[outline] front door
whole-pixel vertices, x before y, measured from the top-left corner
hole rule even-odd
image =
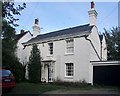
[[[49,76],[49,72],[48,67],[49,69],[48,65],[45,65],[45,81],[48,82],[49,78],[48,80]]]
[[[45,64],[45,81],[48,82],[52,82],[52,75],[53,71],[52,73],[52,67],[51,66],[47,64],[46,66]]]
[[[44,82],[53,82],[54,78],[54,73],[55,71],[54,66],[55,68],[54,62],[42,62],[42,69],[41,80]]]

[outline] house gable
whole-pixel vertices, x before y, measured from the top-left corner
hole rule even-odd
[[[91,59],[89,60],[99,60],[97,61],[101,60],[100,50],[101,52],[100,48],[101,48],[100,44],[101,46],[100,41],[99,34],[96,26],[95,25],[91,31],[91,34],[87,37],[91,42],[90,41],[91,49],[90,47],[91,51],[90,49],[91,57],[90,55]]]
[[[24,46],[21,44],[24,42],[26,42],[32,38],[32,34],[28,31],[25,32],[22,30],[23,31],[19,34],[17,34],[15,40],[16,38],[17,44],[17,48],[16,53],[21,63],[22,63],[26,60],[23,59],[25,59],[23,53],[24,55],[24,49],[23,51]]]

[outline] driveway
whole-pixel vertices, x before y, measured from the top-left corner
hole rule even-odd
[[[48,96],[51,94],[51,95],[52,96],[53,93],[53,95],[56,94],[62,94],[60,95],[67,94],[73,94],[78,95],[76,94],[81,94],[82,96],[85,95],[90,96],[88,95],[95,96],[99,96],[97,95],[102,96],[100,95],[105,96],[103,95],[111,96],[115,96],[113,95],[118,96],[120,96],[120,90],[118,91],[119,90],[105,89],[93,89],[89,90],[73,90],[67,91],[69,90],[65,91],[67,90],[59,90],[46,92],[43,94],[48,94]]]

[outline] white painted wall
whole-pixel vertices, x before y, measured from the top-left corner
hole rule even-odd
[[[67,54],[66,51],[66,40],[54,41],[53,44],[53,55],[51,56],[47,54],[48,52],[48,43],[44,43],[38,44],[39,50],[40,48],[41,55],[43,60],[54,59],[56,61],[55,64],[55,75],[54,73],[55,80],[60,79],[58,80],[67,81],[81,81],[86,80],[84,81],[89,82],[89,68],[90,62],[89,64],[90,58],[90,46],[91,46],[89,42],[90,41],[88,41],[83,37],[79,38],[74,38],[74,53],[72,54]],[[74,76],[72,78],[68,77],[65,76],[65,63],[74,63]],[[28,58],[30,54],[30,51],[32,47],[30,46],[28,46],[24,49],[26,50],[25,55],[26,53],[27,59],[25,60],[29,60]]]
[[[87,82],[89,82],[88,77],[89,79],[89,72],[88,68],[89,68],[90,54],[90,48],[89,50],[90,45],[88,41],[83,37],[84,38],[76,38],[75,41],[75,55],[74,59],[75,65],[75,75],[74,79],[75,81],[84,80]]]
[[[100,40],[98,31],[96,26],[94,26],[91,31],[92,31],[90,35],[88,37],[92,42],[92,43],[94,46],[100,58],[100,48],[101,48],[100,44]],[[91,46],[90,51],[90,61],[99,61],[100,60],[97,55],[95,51],[91,45],[90,48]]]
[[[107,60],[107,46],[104,34],[103,36],[102,45],[102,60]]]
[[[25,63],[26,65],[29,60],[29,57],[31,53],[32,47],[33,46],[28,46],[24,48],[26,49],[23,50],[24,54],[23,57],[24,59],[23,60]],[[28,78],[28,66],[27,68],[28,64],[26,67],[26,71],[25,76],[27,80]]]
[[[17,55],[19,59],[22,64],[26,61],[25,58],[26,60],[25,53],[26,51],[23,50],[24,46],[23,47],[22,43],[26,42],[32,38],[32,37],[29,32],[27,33],[19,40],[18,39],[17,46],[17,51],[16,49]]]

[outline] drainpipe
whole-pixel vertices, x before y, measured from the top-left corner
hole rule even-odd
[[[102,59],[102,40],[101,42],[101,61]]]
[[[101,59],[98,53],[93,44],[91,40],[87,38],[88,36],[86,34],[85,39],[89,41],[93,48],[96,54],[100,61],[101,61]]]

